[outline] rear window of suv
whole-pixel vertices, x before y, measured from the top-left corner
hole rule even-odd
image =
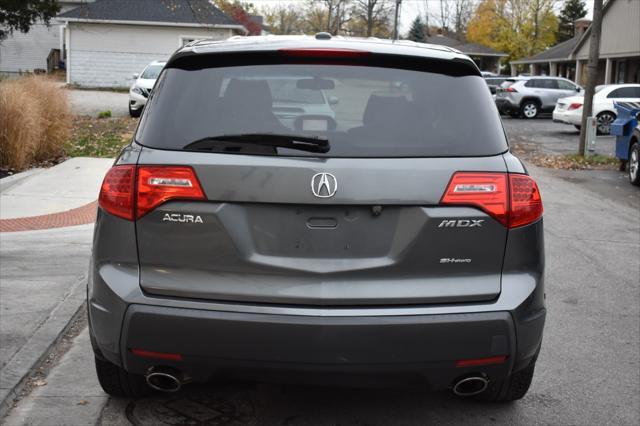
[[[484,156],[500,154],[508,148],[498,113],[482,77],[460,73],[455,75],[387,67],[327,64],[260,64],[254,65],[188,69],[166,68],[156,85],[137,132],[136,139],[141,145],[161,149],[182,150],[193,142],[207,138],[242,134],[269,133],[328,138],[331,147],[328,153],[312,153],[286,148],[277,148],[277,155],[327,157],[407,157]]]

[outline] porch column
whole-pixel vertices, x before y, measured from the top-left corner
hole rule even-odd
[[[535,75],[535,68],[534,64],[530,64],[529,67],[529,74],[534,75]]]
[[[517,69],[516,65],[512,64],[510,64],[511,77],[512,76],[517,76]]]
[[[496,66],[496,72],[499,76],[501,73],[501,58],[499,57],[497,57]]]
[[[575,81],[576,84],[580,85],[581,73],[581,65],[580,60],[576,60],[576,64]]]
[[[65,59],[65,63],[66,83],[69,84],[71,83],[71,65],[72,67],[71,60],[71,29],[68,21],[65,24],[65,51],[66,55]]]
[[[613,61],[609,58],[606,59],[605,71],[604,84],[609,84],[613,81],[611,81],[612,75],[612,63]]]
[[[557,63],[553,62],[549,62],[549,72],[550,76],[557,76],[558,74],[558,70]]]

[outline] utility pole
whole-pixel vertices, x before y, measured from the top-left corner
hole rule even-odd
[[[394,23],[393,40],[397,40],[398,38],[398,24],[400,9],[402,1],[403,0],[395,0],[395,10]]]
[[[578,154],[584,157],[587,129],[587,118],[592,115],[593,100],[598,71],[599,53],[602,23],[602,12],[603,0],[594,0],[593,20],[591,24],[590,44],[589,55],[587,70],[588,75],[587,84],[585,91],[580,133]]]

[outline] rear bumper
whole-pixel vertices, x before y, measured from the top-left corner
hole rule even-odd
[[[557,122],[565,124],[574,125],[580,125],[580,120],[581,116],[574,114],[569,111],[559,111],[555,109],[552,117],[554,122]]]
[[[510,102],[509,100],[502,98],[497,98],[496,96],[495,102],[499,112],[503,113],[507,113],[518,112],[519,110],[519,105],[515,105]]]
[[[478,372],[497,380],[526,366],[539,350],[545,321],[543,231],[542,221],[510,231],[503,268],[500,293],[494,300],[424,305],[355,306],[316,306],[237,303],[156,296],[144,292],[141,287],[135,245],[112,244],[109,238],[119,240],[135,233],[131,222],[113,219],[102,244],[95,244],[88,284],[89,323],[93,347],[97,355],[136,373],[144,373],[154,364],[180,368],[196,381],[206,381],[218,372],[243,373],[252,379],[277,379],[289,371],[306,383],[314,382],[312,377],[320,377],[332,383],[346,381],[352,373],[360,374],[356,383],[362,384],[365,378],[386,376],[419,378],[436,388],[447,388],[457,377]],[[508,360],[501,364],[472,369],[456,367],[456,361],[488,357],[505,354]],[[169,361],[133,356],[132,349],[183,355],[182,361]],[[108,252],[108,262],[103,256],[104,247],[116,247],[118,252]],[[98,230],[110,219],[102,217],[96,224]]]
[[[546,314],[542,299],[533,282],[528,285],[519,277],[505,277],[506,288],[497,300],[490,303],[410,308],[323,309],[227,305],[135,295],[134,299],[157,303],[153,305],[138,303],[127,304],[108,288],[101,288],[99,298],[89,298],[90,326],[93,346],[97,354],[133,373],[144,374],[153,366],[175,367],[194,381],[208,381],[219,375],[255,380],[332,384],[401,384],[420,383],[434,389],[445,389],[464,376],[475,373],[484,374],[491,380],[500,380],[529,364],[540,347]],[[476,367],[456,367],[456,361],[492,357],[505,354],[507,360],[501,364]],[[180,361],[141,357],[132,353],[132,349],[182,355]],[[505,307],[518,298],[522,302],[513,309],[492,311],[491,307]],[[116,292],[127,288],[120,282],[113,285]],[[104,275],[115,275],[113,270]]]
[[[428,383],[433,388],[445,388],[464,375],[481,372],[494,380],[504,379],[512,369],[516,352],[516,330],[511,316],[508,312],[438,315],[371,317],[318,317],[221,312],[139,305],[132,305],[126,312],[120,350],[126,371],[143,374],[154,365],[173,366],[197,381],[209,380],[217,374],[241,375],[250,370],[252,378],[269,372],[290,373],[308,378],[309,374],[339,374],[347,378],[359,375],[369,375],[411,378],[415,381]],[[506,361],[500,364],[480,367],[456,367],[456,361],[492,357],[506,355]],[[180,354],[183,360],[171,361],[139,357],[133,354],[131,349]],[[540,334],[545,315],[538,318]]]

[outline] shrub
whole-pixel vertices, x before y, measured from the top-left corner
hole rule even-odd
[[[71,119],[66,92],[43,77],[31,76],[17,79],[5,80],[0,82],[0,148],[0,167],[21,170],[37,162],[55,159],[64,154],[64,145],[69,137]]]
[[[12,82],[3,82],[0,86],[0,124],[0,167],[22,170],[30,164],[34,156],[36,144],[42,134],[42,128],[37,125],[38,106],[22,88]]]
[[[113,115],[112,114],[110,110],[104,110],[106,111],[102,111],[98,114],[98,118],[109,118]]]

